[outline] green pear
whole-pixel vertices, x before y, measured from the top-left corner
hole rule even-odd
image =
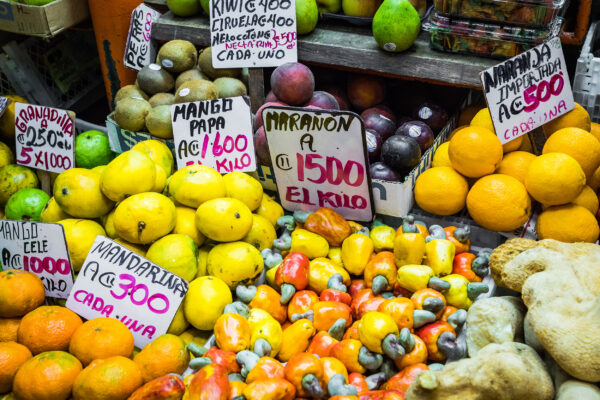
[[[319,13],[337,13],[341,8],[342,4],[342,0],[316,0],[318,5]]]
[[[208,15],[210,15],[209,2],[209,0],[199,0],[200,5],[203,11]]]
[[[400,52],[405,50],[412,46],[416,39],[420,31],[420,16],[409,0],[385,0],[375,14],[372,25],[373,35],[380,48],[390,52]]]
[[[319,14],[316,0],[295,0],[296,6],[297,30],[297,34],[306,34],[312,32],[315,28],[317,24]]]

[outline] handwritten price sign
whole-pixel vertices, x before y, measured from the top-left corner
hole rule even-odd
[[[131,16],[130,25],[124,57],[124,64],[128,67],[139,71],[145,66],[153,62],[156,57],[156,49],[151,40],[151,30],[152,22],[156,21],[162,14],[144,4],[141,4],[134,9]]]
[[[265,131],[272,160],[279,194],[283,207],[290,211],[300,210],[309,211],[326,206],[334,209],[347,219],[362,221],[372,221],[374,213],[370,178],[368,172],[368,159],[365,140],[364,127],[360,118],[352,112],[316,111],[287,107],[268,107],[262,112]]]
[[[210,2],[211,39],[212,47],[212,60],[214,68],[271,67],[275,67],[285,63],[297,61],[297,44],[295,0],[248,0],[244,1],[230,0],[215,0]]]
[[[171,112],[178,169],[194,163],[203,164],[215,169],[220,173],[226,173],[234,171],[256,171],[256,165],[252,131],[251,113],[249,106],[243,97],[230,98],[202,101],[198,102],[176,104],[171,107]]]
[[[66,299],[73,285],[73,280],[65,236],[63,227],[59,224],[22,221],[0,220],[0,263],[1,269],[21,269],[32,272],[39,276],[43,282],[46,290],[46,296]]]
[[[166,332],[187,291],[188,285],[187,281],[140,256],[106,237],[98,235],[84,263],[65,306],[87,319],[102,317],[114,318],[123,322],[132,332],[136,346],[142,348],[158,336]]]
[[[19,103],[15,103],[15,112],[16,158],[17,164],[23,165],[33,168],[59,173],[74,167],[73,133],[74,129],[73,122],[66,111],[49,107]]]
[[[560,39],[554,38],[549,41],[518,55],[482,72],[481,77],[486,98],[496,133],[503,144],[525,134],[542,125],[566,113],[574,108],[574,101],[565,62]]]

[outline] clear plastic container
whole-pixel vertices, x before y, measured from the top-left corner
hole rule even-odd
[[[448,16],[463,18],[476,19],[498,23],[504,23],[517,24],[521,26],[536,27],[543,27],[549,25],[554,19],[565,4],[565,0],[434,0],[434,7],[437,12],[442,13]]]
[[[562,18],[557,18],[545,29],[537,29],[487,23],[444,16],[434,11],[423,25],[424,29],[430,32],[430,47],[436,50],[457,53],[473,54],[496,58],[509,58],[538,45],[549,39],[558,35],[562,22]]]

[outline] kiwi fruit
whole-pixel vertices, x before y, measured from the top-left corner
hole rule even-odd
[[[218,98],[218,92],[216,87],[213,82],[201,79],[196,79],[185,82],[177,91],[175,95],[175,103],[179,103],[209,100]]]
[[[192,69],[185,71],[178,75],[175,82],[175,88],[176,90],[184,83],[190,80],[199,79],[210,80],[205,74],[201,72],[198,68],[194,67]]]
[[[213,82],[217,89],[219,99],[220,98],[224,98],[231,97],[242,96],[247,94],[247,89],[243,82],[235,78],[225,77],[221,77],[223,78],[218,78]]]
[[[148,114],[145,119],[145,123],[149,133],[157,137],[164,139],[172,139],[173,135],[171,118],[170,105],[160,105],[153,108]]]
[[[115,109],[113,117],[119,126],[123,129],[134,132],[142,131],[145,125],[145,119],[147,115],[152,109],[152,108],[149,102],[145,100],[136,98],[125,98],[120,100]]]
[[[174,94],[170,93],[158,93],[154,95],[148,100],[150,104],[153,108],[158,106],[165,105],[172,105],[174,102],[174,98],[175,98]]]
[[[159,64],[168,71],[174,73],[179,73],[187,70],[193,67],[197,61],[197,51],[195,47],[191,42],[183,40],[171,40],[163,45],[159,50],[157,56],[156,63]]]
[[[171,74],[159,65],[157,64],[150,64],[142,68],[138,73],[136,82],[143,91],[151,96],[157,93],[163,93],[171,91],[174,87],[174,79]]]
[[[221,77],[229,77],[236,78],[241,75],[241,69],[237,68],[217,69],[213,68],[212,61],[212,52],[211,47],[206,47],[200,54],[198,58],[198,66],[201,70],[204,73],[212,79],[215,79]]]
[[[141,90],[140,88],[135,85],[126,85],[118,90],[113,100],[115,104],[124,98],[141,98],[148,101],[148,95]]]

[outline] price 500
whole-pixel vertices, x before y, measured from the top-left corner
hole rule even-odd
[[[561,72],[554,75],[548,80],[542,80],[539,84],[535,84],[526,89],[523,93],[524,100],[527,105],[523,108],[527,112],[531,112],[537,109],[540,104],[549,100],[553,96],[559,95],[561,93],[564,86],[564,79]]]
[[[320,184],[326,182],[332,185],[339,185],[343,182],[348,185],[355,187],[359,186],[363,183],[365,176],[365,171],[364,166],[357,162],[351,160],[347,161],[345,165],[338,159],[328,155],[323,162],[323,156],[316,154],[307,154],[305,158],[304,155],[297,153],[297,169],[298,181],[305,181],[305,170],[311,170],[315,169],[319,171],[319,176],[315,179],[308,177],[307,180],[311,182]],[[352,181],[351,177],[354,170],[356,171],[356,176]]]

